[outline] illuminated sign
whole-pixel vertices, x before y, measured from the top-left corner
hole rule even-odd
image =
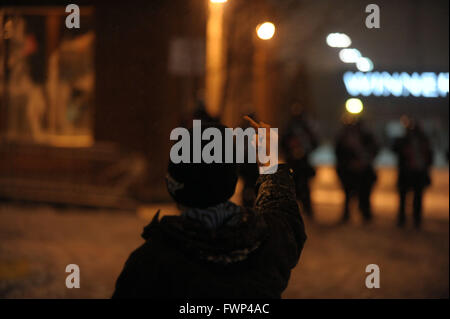
[[[344,83],[348,93],[353,96],[368,96],[372,95],[377,96],[387,96],[392,95],[396,97],[404,96],[425,97],[429,98],[446,97],[449,92],[449,73],[441,73],[425,72],[420,74],[416,72],[409,74],[405,72],[400,73],[396,72],[391,74],[387,72],[349,72],[345,73],[343,77]]]

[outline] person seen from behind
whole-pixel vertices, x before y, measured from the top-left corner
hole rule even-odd
[[[398,227],[404,227],[406,220],[406,198],[408,193],[413,193],[413,218],[415,227],[420,228],[422,220],[422,200],[424,190],[431,184],[431,180],[429,171],[433,161],[433,154],[429,140],[420,124],[413,119],[404,116],[400,119],[406,129],[406,133],[404,137],[399,138],[394,145],[394,150],[398,157],[398,179],[397,184],[400,200],[398,218]]]
[[[229,201],[235,190],[238,175],[236,163],[216,163],[206,164],[202,159],[201,163],[175,163],[169,161],[167,176],[167,188],[180,210],[180,215],[159,217],[159,212],[141,234],[145,242],[130,255],[117,281],[112,298],[279,298],[287,286],[292,268],[298,263],[306,238],[303,221],[296,201],[294,184],[291,171],[279,162],[277,172],[270,174],[261,174],[256,182],[257,196],[253,207],[240,207]],[[261,142],[270,143],[279,137],[272,133],[255,138],[254,142],[258,148]],[[220,128],[224,139],[224,125],[212,123],[201,127],[202,131],[208,127]],[[248,118],[253,127],[270,128],[266,123],[258,123]],[[264,164],[260,164],[260,173],[268,168]],[[191,139],[191,158],[193,144]]]
[[[294,172],[294,180],[296,188],[296,196],[302,206],[303,210],[308,217],[313,217],[313,212],[311,200],[310,181],[316,174],[315,168],[310,163],[310,155],[318,146],[318,139],[308,116],[300,103],[294,103],[291,109],[291,117],[284,132],[281,142],[283,151],[286,157],[287,162]]]
[[[335,152],[337,161],[336,168],[338,176],[344,189],[345,195],[344,212],[342,218],[342,222],[347,222],[350,217],[350,205],[352,198],[357,197],[360,211],[364,222],[370,222],[372,218],[372,213],[370,199],[373,187],[377,178],[373,163],[376,156],[380,148],[373,135],[363,124],[361,119],[349,118],[338,135],[335,148]]]

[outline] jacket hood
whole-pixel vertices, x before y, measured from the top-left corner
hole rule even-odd
[[[250,253],[257,249],[265,241],[268,236],[268,229],[265,221],[262,215],[258,214],[252,210],[241,208],[240,212],[233,214],[223,225],[216,229],[211,229],[206,227],[199,221],[183,216],[165,216],[159,221],[159,210],[150,224],[144,228],[142,237],[148,241],[155,233],[160,233],[163,241],[181,250],[194,257],[208,262],[220,264],[228,264],[238,262],[246,259]]]

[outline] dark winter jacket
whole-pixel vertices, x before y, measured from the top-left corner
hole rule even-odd
[[[379,146],[374,136],[370,132],[355,125],[346,125],[342,131],[339,134],[337,138],[335,151],[337,163],[336,164],[338,172],[343,172],[345,173],[350,172],[359,173],[371,168],[374,160],[379,151]]]
[[[215,230],[207,229],[198,222],[185,216],[165,216],[158,222],[158,216],[144,229],[143,238],[147,241],[132,253],[117,281],[113,298],[280,298],[288,283],[291,270],[298,262],[306,237],[303,223],[295,197],[294,185],[290,171],[284,165],[280,165],[278,171],[274,174],[260,176],[257,183],[258,195],[254,209],[241,208],[239,213],[231,218],[234,222],[226,223]]]
[[[408,187],[425,187],[429,185],[431,181],[429,171],[433,161],[433,154],[430,142],[428,138],[422,130],[416,128],[408,131],[407,135],[398,139],[394,145],[394,150],[398,156],[398,178],[397,185],[399,188]]]
[[[356,190],[361,188],[370,187],[375,183],[377,176],[373,166],[374,160],[379,151],[379,146],[374,136],[367,130],[361,127],[361,124],[352,124],[350,125],[345,125],[337,137],[335,150],[336,158],[336,171],[341,182],[345,190]]]

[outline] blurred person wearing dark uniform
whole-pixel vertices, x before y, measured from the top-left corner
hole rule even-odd
[[[366,129],[360,119],[349,119],[344,125],[337,137],[335,152],[337,160],[336,170],[345,192],[345,197],[344,212],[342,218],[343,223],[349,220],[350,212],[350,204],[351,200],[354,196],[358,196],[359,208],[365,222],[369,222],[372,217],[370,198],[373,186],[377,178],[376,173],[373,167],[373,162],[379,150],[379,147],[372,133]]]
[[[201,120],[203,124],[204,123],[219,123],[220,121],[219,119],[210,115],[203,100],[199,99],[197,102],[194,110],[184,115],[181,120],[179,126],[189,128],[193,127],[192,126],[193,120]]]
[[[291,113],[291,118],[287,125],[286,129],[281,141],[281,146],[286,158],[288,165],[293,169],[297,200],[299,200],[307,216],[312,217],[313,213],[311,202],[310,188],[309,183],[311,178],[315,176],[315,168],[310,164],[309,157],[313,150],[317,148],[318,144],[318,140],[307,115],[300,104],[297,103],[292,106]]]
[[[248,146],[249,145],[245,144],[244,149],[244,163],[239,164],[239,174],[243,181],[243,188],[241,197],[242,199],[242,205],[245,207],[253,207],[254,203],[256,199],[256,183],[259,176],[258,165],[257,163],[250,163],[248,160]],[[240,126],[244,130],[250,127],[247,121],[243,121]],[[252,118],[256,118],[255,114],[253,113],[249,115]]]
[[[398,157],[398,180],[397,184],[400,198],[398,218],[398,226],[401,227],[405,225],[405,219],[406,197],[409,192],[413,192],[413,214],[415,227],[420,228],[422,217],[422,204],[423,192],[427,186],[429,186],[431,182],[429,171],[433,160],[433,155],[428,137],[425,134],[421,126],[415,121],[403,115],[401,120],[406,129],[406,133],[404,137],[400,138],[395,142],[394,149]]]

